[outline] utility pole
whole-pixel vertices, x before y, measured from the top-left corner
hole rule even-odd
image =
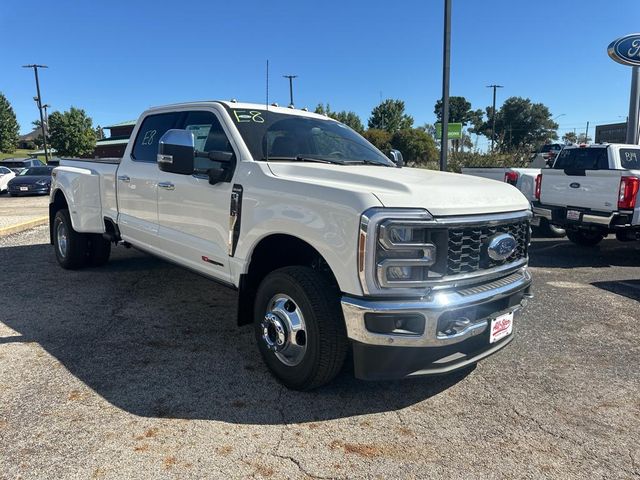
[[[451,26],[451,0],[444,0],[444,30],[443,53],[443,76],[442,99],[442,113],[441,144],[440,171],[446,171],[447,167],[448,141],[449,104],[450,63],[450,48]]]
[[[586,124],[585,137],[585,143],[588,143],[588,136],[589,126],[589,122],[588,120]]]
[[[493,89],[492,118],[492,130],[491,147],[491,151],[494,151],[495,132],[496,110],[496,92],[497,88],[504,88],[504,86],[500,85],[493,84],[486,87]]]
[[[630,93],[629,113],[627,122],[626,143],[629,144],[638,144],[639,121],[640,101],[640,67],[634,66],[632,69],[631,94]]]
[[[36,100],[39,112],[41,124],[41,128],[43,137],[44,150],[45,154],[45,160],[48,164],[49,158],[47,143],[45,125],[43,113],[42,102],[40,90],[38,72],[38,68],[49,68],[45,65],[31,64],[29,65],[24,65],[23,68],[33,68],[35,76],[37,95]]]
[[[44,111],[45,130],[45,133],[48,134],[48,114],[47,109],[51,107],[51,105],[47,104],[46,104],[42,106],[42,107]]]
[[[293,79],[298,77],[296,76],[298,75],[283,75],[284,78],[288,78],[289,80],[290,94],[290,105],[288,106],[292,107],[294,106],[293,93]]]

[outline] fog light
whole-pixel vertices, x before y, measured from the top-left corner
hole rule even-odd
[[[365,313],[365,326],[367,330],[373,333],[401,335],[423,335],[425,328],[425,318],[419,314],[399,314],[377,313]]]

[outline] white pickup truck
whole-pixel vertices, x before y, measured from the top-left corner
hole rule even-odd
[[[539,201],[533,203],[534,213],[557,225],[563,226],[567,231],[567,238],[577,244],[591,246],[597,244],[610,233],[614,233],[619,240],[624,241],[638,240],[640,232],[640,207],[637,203],[637,196],[640,185],[640,146],[621,144],[592,144],[565,147],[557,157],[552,168],[544,170],[536,189],[540,192]]]
[[[525,168],[511,167],[477,168],[469,167],[461,169],[463,174],[481,177],[507,183],[515,187],[522,192],[525,197],[532,203],[538,200],[536,186],[543,170],[542,168]],[[532,228],[535,234],[548,237],[562,237],[566,234],[563,229],[551,223],[544,217],[534,215],[532,222]]]
[[[306,390],[327,383],[339,372],[351,347],[356,377],[367,379],[382,379],[444,373],[471,365],[506,346],[512,340],[513,316],[530,298],[531,276],[527,269],[529,237],[530,203],[515,188],[483,179],[418,169],[400,168],[353,130],[329,118],[302,110],[233,102],[195,102],[151,109],[141,115],[122,159],[102,161],[63,160],[53,173],[50,202],[50,233],[58,263],[66,269],[107,263],[112,243],[128,245],[170,261],[238,290],[238,324],[254,324],[257,345],[269,369],[287,387]]]

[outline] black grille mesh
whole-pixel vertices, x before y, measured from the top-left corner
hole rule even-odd
[[[447,275],[471,273],[481,269],[491,268],[526,258],[529,239],[529,221],[516,222],[493,226],[465,226],[448,228],[448,254]],[[516,239],[517,248],[507,259],[500,261],[492,260],[487,254],[487,239],[498,233],[509,233]]]

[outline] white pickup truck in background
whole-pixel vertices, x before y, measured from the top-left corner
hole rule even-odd
[[[582,245],[596,245],[610,233],[614,233],[619,241],[631,241],[639,239],[640,229],[640,206],[637,201],[637,197],[640,184],[640,146],[621,144],[591,144],[565,147],[557,157],[552,168],[543,170],[539,187],[540,197],[533,205],[535,214],[566,229],[568,238],[574,243]]]
[[[271,372],[290,389],[310,389],[328,382],[339,372],[350,348],[353,353],[355,375],[365,379],[382,379],[444,373],[472,365],[511,343],[514,313],[530,298],[531,277],[528,268],[530,202],[513,187],[479,178],[420,169],[400,168],[353,130],[329,118],[301,110],[231,102],[197,102],[150,109],[139,118],[122,160],[63,160],[53,173],[49,210],[51,239],[59,265],[67,269],[102,265],[108,261],[112,243],[131,246],[190,269],[238,291],[238,324],[253,323],[258,348]]]
[[[541,168],[496,167],[484,168],[466,167],[461,169],[463,174],[481,177],[507,183],[517,188],[532,203],[537,200],[538,190],[535,190],[542,172]],[[565,233],[564,229],[552,224],[544,217],[534,215],[532,222],[532,229],[536,235],[546,237],[563,237]]]

